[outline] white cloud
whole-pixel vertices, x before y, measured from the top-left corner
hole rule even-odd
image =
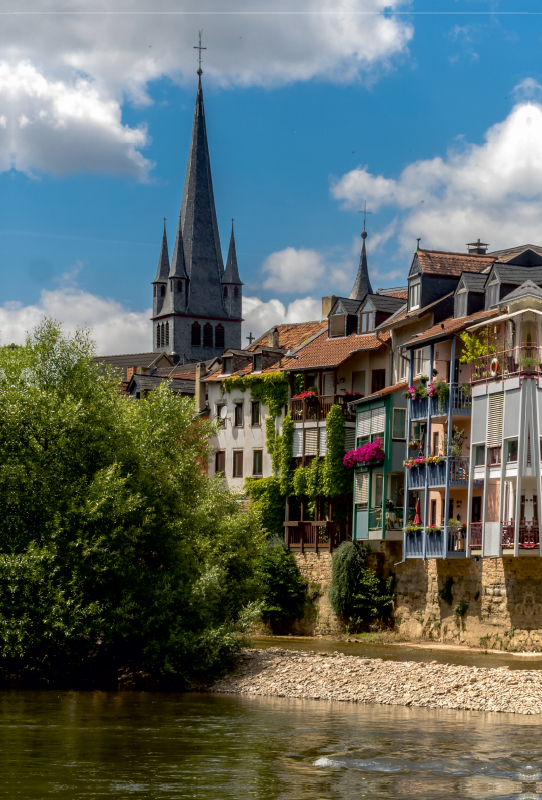
[[[332,195],[348,208],[357,208],[362,200],[367,200],[375,210],[386,205],[397,210],[397,235],[402,251],[413,251],[416,237],[421,236],[421,247],[465,250],[465,243],[479,238],[490,243],[492,250],[540,240],[542,225],[542,105],[534,102],[524,102],[516,105],[504,121],[494,125],[486,132],[484,144],[479,145],[462,143],[459,148],[449,150],[445,157],[418,161],[407,166],[396,179],[371,174],[366,166],[352,170],[331,186]]]
[[[146,132],[121,124],[121,108],[126,99],[141,106],[149,102],[148,83],[165,76],[180,81],[195,83],[197,29],[204,28],[205,80],[225,86],[278,85],[317,78],[336,81],[373,80],[382,69],[388,69],[394,59],[405,53],[413,31],[411,24],[389,13],[408,4],[408,0],[344,0],[339,9],[334,0],[297,0],[294,11],[289,0],[275,0],[268,10],[255,7],[254,0],[237,0],[234,13],[225,8],[223,0],[208,0],[203,11],[200,0],[153,0],[152,11],[144,0],[116,3],[114,10],[90,9],[82,0],[41,0],[34,12],[4,16],[0,30],[1,73],[0,99],[6,108],[7,126],[0,129],[3,158],[0,169],[7,169],[12,159],[19,169],[58,173],[79,170],[127,172],[143,178],[150,165],[138,152],[147,142]]]
[[[243,342],[250,331],[256,338],[275,325],[289,323],[301,322],[321,319],[321,301],[309,296],[292,301],[287,307],[279,299],[272,299],[266,302],[256,297],[243,297],[243,316],[245,320],[243,327]]]
[[[300,291],[309,291],[315,287],[324,275],[324,265],[321,255],[314,250],[308,249],[296,249],[292,247],[288,247],[283,250],[273,253],[266,258],[262,267],[263,272],[269,274],[263,284],[264,288],[276,289],[280,292],[286,293]]]
[[[108,298],[103,298],[87,292],[78,287],[74,279],[80,267],[73,271],[65,274],[58,288],[54,290],[42,290],[39,301],[34,305],[25,306],[18,302],[8,302],[0,306],[0,336],[2,344],[14,343],[24,343],[27,332],[32,330],[45,316],[51,317],[63,323],[64,329],[71,332],[77,327],[87,326],[91,328],[91,334],[97,346],[97,353],[103,355],[119,353],[146,352],[152,351],[152,329],[150,320],[152,309],[139,312],[130,311],[118,301]]]

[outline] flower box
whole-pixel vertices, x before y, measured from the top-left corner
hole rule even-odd
[[[369,442],[353,450],[347,452],[343,459],[343,465],[347,468],[353,468],[357,466],[372,466],[377,464],[381,464],[384,459],[385,454],[382,448],[383,444],[383,439],[378,439],[372,442]]]

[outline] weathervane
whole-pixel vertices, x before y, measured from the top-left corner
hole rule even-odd
[[[364,201],[364,207],[363,211],[358,211],[358,213],[363,213],[364,217],[364,224],[363,231],[361,235],[363,239],[365,239],[367,235],[366,230],[366,218],[368,214],[372,214],[374,212],[368,211],[367,210],[366,205],[366,201]]]
[[[198,46],[194,46],[193,49],[198,49],[199,53],[199,66],[197,72],[197,74],[201,76],[202,72],[201,61],[201,55],[202,55],[201,51],[207,49],[206,47],[202,47],[201,41],[202,37],[203,30],[199,30],[199,44]]]

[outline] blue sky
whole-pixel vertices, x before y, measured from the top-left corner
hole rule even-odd
[[[349,293],[359,256],[363,200],[368,203],[369,259],[374,287],[404,284],[417,235],[426,247],[464,250],[466,242],[479,237],[495,249],[541,239],[542,123],[540,58],[542,25],[539,2],[508,2],[347,0],[339,18],[328,0],[272,4],[278,15],[200,13],[195,0],[153,3],[153,10],[195,12],[190,14],[135,14],[149,7],[137,1],[122,3],[123,16],[37,13],[29,17],[7,16],[0,65],[0,155],[2,211],[0,222],[0,328],[3,341],[19,341],[45,312],[73,325],[86,323],[92,326],[101,352],[127,352],[151,348],[148,312],[161,237],[162,218],[167,216],[171,250],[181,200],[195,99],[197,30],[204,29],[204,93],[217,210],[223,250],[227,251],[231,220],[234,216],[240,272],[245,285],[247,328],[259,333],[271,323],[318,317],[321,295]],[[261,11],[261,3],[212,0],[205,9]],[[31,5],[35,12],[83,10],[81,3],[50,4],[44,0]]]

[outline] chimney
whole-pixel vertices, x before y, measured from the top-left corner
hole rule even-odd
[[[274,327],[268,334],[268,347],[279,348],[279,332],[277,327]]]
[[[136,371],[137,368],[135,367],[128,367],[127,370],[127,378],[126,378],[128,382],[130,381]]]
[[[331,310],[337,298],[334,294],[330,296],[324,297],[322,299],[322,318],[328,317]]]
[[[468,251],[469,254],[486,254],[489,244],[483,243],[479,239],[475,242],[467,243]]]
[[[195,380],[195,403],[197,411],[202,411],[206,406],[206,389],[205,376],[207,372],[205,362],[196,363]]]

